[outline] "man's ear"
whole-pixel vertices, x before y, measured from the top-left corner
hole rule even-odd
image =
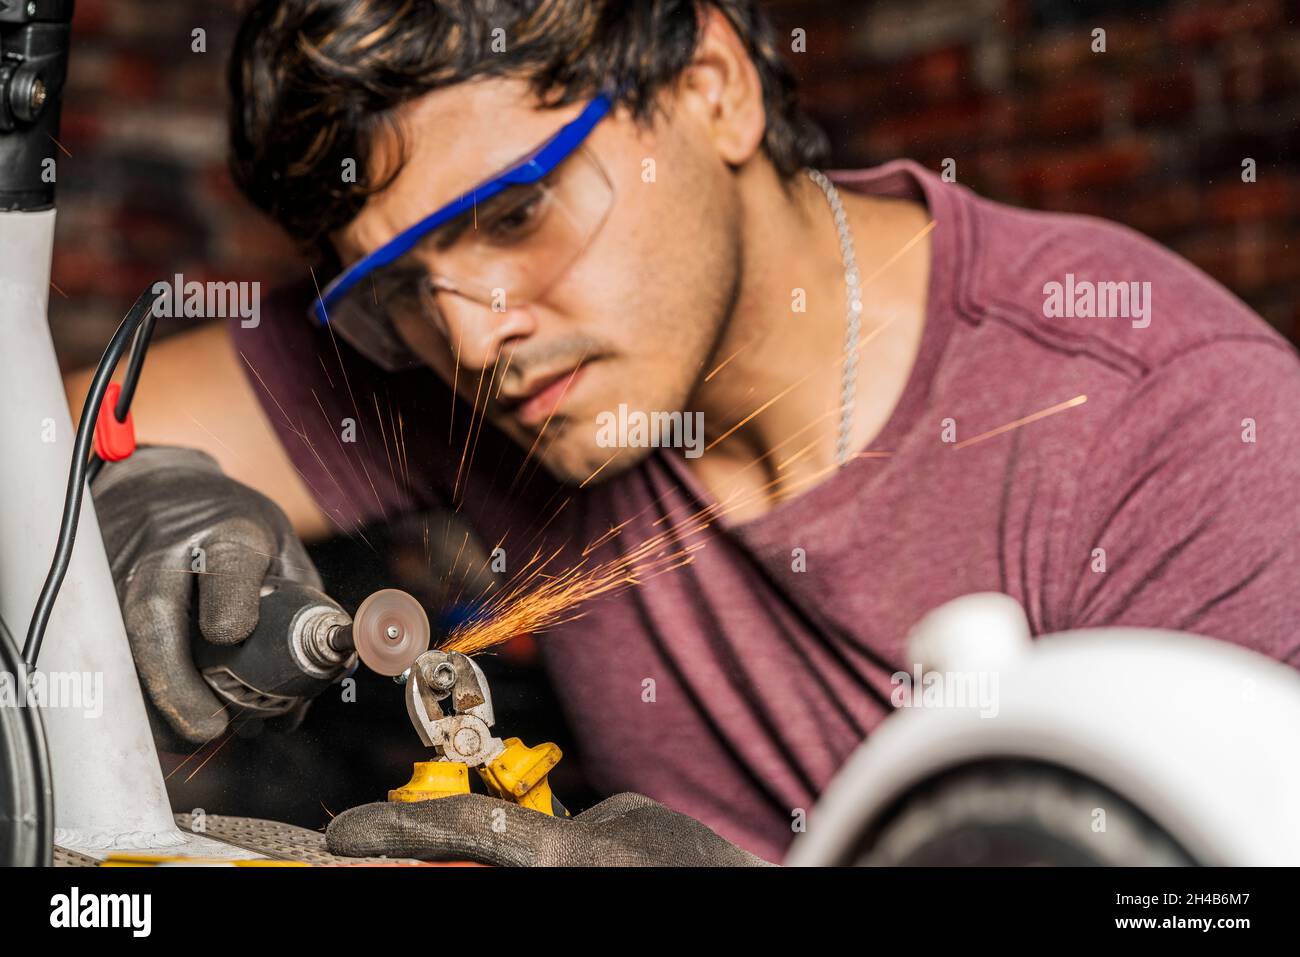
[[[747,49],[724,14],[714,6],[702,6],[700,37],[691,63],[684,71],[677,84],[679,108],[697,123],[724,161],[733,166],[743,165],[760,149],[766,129],[766,115],[759,75]]]

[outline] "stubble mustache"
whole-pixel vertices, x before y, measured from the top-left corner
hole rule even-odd
[[[561,341],[534,346],[526,343],[516,347],[505,344],[495,362],[499,370],[489,399],[490,407],[499,414],[507,412],[511,404],[506,397],[517,395],[547,377],[566,375],[610,354],[607,346],[589,335],[569,337]],[[476,380],[482,370],[485,385],[492,377],[492,369],[475,370],[470,373],[471,381]]]

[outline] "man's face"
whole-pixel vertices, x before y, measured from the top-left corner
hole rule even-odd
[[[646,450],[605,448],[597,444],[597,415],[625,403],[631,411],[685,411],[727,322],[738,281],[740,232],[738,200],[726,167],[700,131],[675,112],[642,129],[619,110],[598,123],[584,147],[600,164],[614,189],[608,215],[590,243],[543,294],[528,303],[499,310],[446,292],[437,295],[444,323],[403,330],[409,344],[466,402],[487,402],[487,417],[526,449],[534,446],[544,465],[561,481],[581,482],[606,463],[601,479],[633,465]],[[355,220],[333,237],[343,263],[350,264],[541,143],[582,110],[582,103],[551,111],[536,109],[524,83],[494,78],[440,90],[414,101],[399,114],[407,161],[395,181],[369,201]],[[387,137],[376,144],[375,169],[392,160],[394,144]],[[414,255],[437,274],[437,253],[419,248]]]

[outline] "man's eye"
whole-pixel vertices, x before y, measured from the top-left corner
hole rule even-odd
[[[513,204],[508,208],[493,216],[491,221],[487,226],[487,230],[493,241],[502,242],[515,241],[525,236],[535,228],[542,214],[544,201],[542,194],[535,193],[526,198]]]
[[[374,283],[372,290],[377,305],[385,306],[391,310],[409,309],[417,306],[421,302],[422,284],[425,280],[426,274],[423,270],[413,269],[405,269],[381,275]]]

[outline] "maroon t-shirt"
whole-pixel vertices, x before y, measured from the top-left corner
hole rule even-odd
[[[1004,591],[1023,604],[1035,635],[1080,627],[1123,625],[1174,628],[1221,638],[1291,663],[1300,661],[1300,369],[1294,349],[1225,289],[1180,259],[1128,229],[1094,219],[1024,211],[986,201],[906,161],[834,177],[848,190],[921,200],[935,220],[926,324],[917,360],[898,405],[868,451],[822,484],[750,522],[722,520],[689,541],[702,544],[694,563],[586,605],[584,616],[541,637],[544,659],[597,786],[606,791],[636,790],[699,819],[754,853],[778,860],[792,838],[793,811],[809,808],[848,755],[890,711],[891,674],[910,670],[904,636],[930,608],[972,591]],[[453,428],[447,388],[428,371],[386,376],[308,324],[301,291],[282,300],[256,330],[235,329],[238,347],[258,375],[251,378],[290,455],[329,516],[346,532],[373,518],[448,502],[468,423],[460,401]],[[461,511],[489,548],[503,540],[510,573],[543,543],[571,559],[615,525],[628,524],[597,551],[597,560],[624,553],[712,500],[673,451],[657,451],[633,470],[581,491],[559,487],[541,472],[506,495],[524,454],[488,427],[480,435]],[[1086,284],[1137,283],[1127,316],[1089,318],[1089,312],[1123,309],[1112,286],[1088,308]],[[972,443],[962,443],[1082,395],[1087,401]],[[345,417],[358,421],[356,443],[338,438]]]

